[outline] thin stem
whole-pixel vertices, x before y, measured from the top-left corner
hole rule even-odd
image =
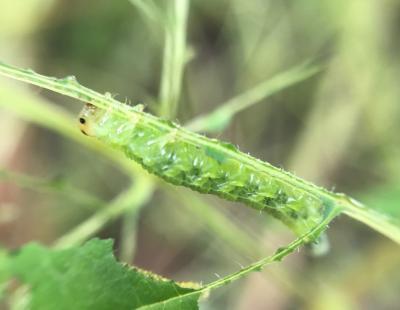
[[[163,66],[161,79],[160,92],[161,111],[160,115],[169,119],[174,118],[176,113],[181,90],[182,81],[184,66],[186,62],[186,32],[189,7],[189,0],[172,0],[168,5],[168,11],[169,15],[166,20],[165,31],[165,40],[163,60]]]
[[[76,227],[70,232],[59,239],[54,244],[55,248],[66,248],[81,243],[96,233],[110,221],[130,210],[131,212],[140,208],[150,198],[153,191],[153,186],[151,182],[146,182],[146,179],[142,178],[141,182],[137,182],[131,187],[116,198],[107,206]]]
[[[200,295],[200,294],[209,292],[211,290],[221,287],[241,278],[254,271],[261,271],[266,266],[272,263],[280,261],[285,257],[298,249],[303,245],[311,240],[314,240],[338,214],[340,212],[340,208],[333,208],[321,222],[321,223],[311,230],[288,245],[279,249],[272,255],[264,258],[236,272],[204,286],[200,289],[190,293],[172,298],[167,301],[160,302],[152,305],[154,307],[160,305],[167,306],[167,303],[173,303],[176,299],[189,298]],[[145,307],[141,308],[145,310]]]
[[[48,179],[37,177],[32,176],[5,169],[0,167],[0,181],[12,182],[20,187],[49,193],[53,193],[61,195],[75,201],[79,202],[80,205],[92,209],[97,209],[102,206],[105,205],[104,201],[91,194],[76,187],[62,179]]]
[[[311,66],[306,63],[295,67],[262,82],[254,87],[227,101],[218,105],[218,107],[213,111],[205,115],[201,115],[188,122],[185,126],[188,129],[194,131],[210,131],[208,132],[223,130],[229,123],[233,116],[266,98],[278,92],[304,80],[312,76],[320,71],[319,67]]]
[[[61,79],[52,78],[37,74],[31,70],[25,70],[0,63],[0,74],[46,88],[65,95],[87,102],[104,109],[113,108],[115,113],[129,119],[133,116],[140,117],[149,126],[153,126],[175,134],[173,135],[178,139],[182,139],[188,143],[207,148],[212,148],[219,152],[225,156],[236,160],[279,180],[281,182],[315,197],[326,200],[336,206],[342,206],[346,214],[364,223],[400,244],[400,226],[395,224],[390,218],[382,215],[377,215],[376,211],[365,208],[365,210],[359,208],[356,204],[352,203],[350,198],[342,199],[346,196],[328,191],[302,179],[294,175],[244,153],[240,153],[227,147],[223,144],[180,127],[178,125],[170,126],[170,124],[152,115],[135,110],[117,101],[107,94],[103,95],[96,92],[81,85],[74,79],[69,78]],[[127,164],[127,167],[135,167],[131,164]]]
[[[160,13],[158,9],[152,0],[129,0],[132,4],[132,5],[136,6],[141,13],[145,16],[153,23],[159,23],[161,19]]]
[[[124,215],[122,219],[122,224],[120,236],[121,236],[120,257],[121,261],[128,263],[132,263],[135,255],[137,237],[137,233],[138,211],[136,207],[134,209],[127,211]]]
[[[167,186],[169,188],[165,188],[165,193],[175,199],[181,201],[177,207],[181,211],[188,211],[189,216],[206,227],[209,234],[220,239],[223,244],[233,253],[239,253],[247,259],[253,259],[264,256],[267,251],[272,250],[264,245],[260,246],[259,236],[255,233],[251,234],[248,227],[244,227],[238,220],[230,219],[223,213],[215,207],[210,205],[200,197],[189,191],[182,191],[180,188]],[[293,283],[287,271],[281,265],[277,265],[272,269],[268,269],[267,272],[286,289],[300,298],[307,300],[307,296]]]
[[[400,245],[400,225],[399,221],[385,214],[383,214],[373,209],[367,207],[355,200],[351,198],[346,197],[346,198],[343,204],[343,213],[365,224],[375,230],[379,232],[392,240]]]
[[[279,249],[272,255],[262,259],[250,265],[245,268],[222,279],[206,285],[204,289],[213,289],[221,286],[243,277],[247,274],[254,271],[259,271],[267,265],[277,261],[281,261],[285,257],[303,245],[311,240],[315,240],[319,236],[321,232],[325,230],[327,226],[340,212],[340,208],[333,208],[330,212],[324,219],[321,223],[307,233],[302,236],[298,238],[287,246]]]

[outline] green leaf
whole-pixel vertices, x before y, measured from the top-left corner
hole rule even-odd
[[[12,255],[0,256],[0,279],[16,276],[22,282],[29,285],[31,297],[25,300],[30,303],[30,309],[135,309],[157,310],[159,309],[184,310],[198,309],[198,300],[201,295],[240,279],[251,272],[260,271],[269,264],[280,261],[285,257],[306,243],[315,240],[327,227],[341,210],[331,207],[321,222],[307,233],[285,246],[278,249],[275,253],[218,280],[203,286],[193,283],[179,284],[139,269],[129,267],[116,262],[112,252],[112,241],[93,239],[82,246],[64,250],[51,250],[35,243],[25,246],[18,252]]]
[[[184,287],[170,280],[164,279],[149,272],[130,267],[117,262],[112,252],[112,240],[103,240],[93,239],[82,246],[60,251],[49,249],[35,243],[24,246],[20,251],[10,257],[8,269],[11,273],[24,283],[28,284],[31,290],[31,309],[39,309],[43,310],[50,309],[137,309],[198,309],[197,301],[201,293],[197,292],[198,288]]]

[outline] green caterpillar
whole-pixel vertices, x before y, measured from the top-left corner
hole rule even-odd
[[[110,110],[100,109],[91,104],[86,104],[79,116],[80,128],[83,133],[89,136],[93,136],[115,148],[122,150],[128,157],[139,163],[150,172],[175,185],[182,185],[202,193],[211,193],[232,201],[240,201],[256,209],[265,211],[284,222],[298,235],[302,235],[308,232],[322,221],[332,202],[325,196],[317,196],[309,189],[315,186],[268,164],[241,152],[233,145],[199,135],[188,131],[176,124],[169,121],[152,121],[155,117],[143,112],[143,107],[139,105],[131,108],[133,112],[129,121],[122,115]],[[295,179],[297,184],[292,184]]]

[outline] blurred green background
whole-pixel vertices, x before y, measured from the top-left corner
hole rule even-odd
[[[258,101],[236,114],[225,128],[209,135],[238,144],[240,149],[325,187],[349,194],[372,207],[400,218],[400,86],[400,2],[393,0],[282,1],[262,0],[191,0],[187,22],[187,44],[183,60],[185,64],[177,112],[173,119],[184,125],[196,116],[210,112],[228,100],[285,71],[308,61],[320,69],[317,74]],[[118,163],[79,142],[79,130],[62,136],[48,114],[27,106],[41,104],[75,125],[75,116],[82,106],[69,99],[34,87],[0,78],[0,239],[2,246],[14,249],[33,239],[51,245],[83,223],[97,227],[90,235],[78,230],[71,244],[93,236],[116,239],[116,253],[120,259],[176,280],[212,281],[264,256],[294,238],[281,223],[242,205],[166,185],[136,168],[134,172],[123,169]],[[61,77],[74,74],[82,84],[103,93],[109,91],[121,101],[144,102],[148,110],[157,114],[160,106],[165,38],[170,28],[168,13],[174,1],[143,1],[69,0],[2,0],[0,15],[0,59],[6,63],[32,68],[42,74]],[[285,261],[214,292],[202,302],[203,309],[393,309],[400,308],[400,250],[396,244],[361,224],[342,216],[333,222],[328,232],[331,250],[327,255],[315,258],[306,248]],[[134,193],[122,202],[118,200],[133,181]],[[120,205],[125,205],[120,212],[107,211]]]

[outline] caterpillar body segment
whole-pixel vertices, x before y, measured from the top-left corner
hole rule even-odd
[[[79,115],[80,130],[85,134],[96,138],[122,151],[131,159],[141,164],[145,169],[172,184],[185,186],[202,193],[214,194],[229,200],[242,202],[256,209],[264,211],[281,220],[293,230],[297,235],[303,235],[312,229],[324,219],[326,208],[330,202],[324,197],[318,197],[301,188],[293,186],[286,180],[266,172],[262,167],[263,163],[254,159],[258,166],[250,164],[248,160],[244,161],[237,160],[241,157],[249,159],[249,155],[243,154],[233,145],[201,136],[197,140],[202,143],[194,143],[192,139],[187,138],[186,130],[169,121],[157,122],[150,122],[139,106],[130,120],[110,110],[103,110],[87,103]]]

